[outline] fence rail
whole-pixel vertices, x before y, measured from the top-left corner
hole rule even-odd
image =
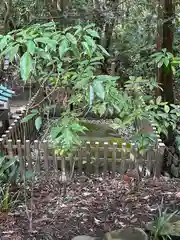
[[[161,168],[162,158],[164,150],[164,143],[159,143],[157,148],[147,151],[142,157],[138,152],[134,144],[128,145],[130,144],[123,143],[121,146],[116,143],[111,144],[107,142],[87,142],[76,150],[71,156],[64,158],[56,155],[54,149],[49,146],[48,141],[41,142],[36,140],[31,144],[30,140],[25,140],[24,144],[19,140],[13,143],[13,139],[6,139],[2,138],[0,141],[1,151],[5,156],[10,157],[18,157],[22,175],[27,170],[38,172],[43,171],[56,170],[63,170],[63,165],[67,173],[73,169],[81,175],[83,172],[87,174],[94,173],[98,174],[103,172],[105,175],[107,171],[111,171],[114,177],[116,172],[123,173],[130,169],[138,168],[142,176],[160,176],[161,172]]]

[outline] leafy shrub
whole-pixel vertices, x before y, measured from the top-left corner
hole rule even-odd
[[[0,183],[3,184],[9,183],[10,184],[16,184],[18,181],[20,176],[20,172],[19,163],[18,159],[14,157],[12,158],[1,157],[0,160]]]
[[[19,57],[20,75],[24,81],[38,81],[42,87],[51,84],[52,92],[61,88],[71,91],[71,96],[64,99],[64,107],[65,111],[60,118],[52,124],[51,137],[54,142],[54,146],[58,151],[59,154],[69,154],[77,145],[82,144],[78,134],[88,130],[80,124],[79,119],[83,114],[91,111],[101,116],[110,113],[111,115],[116,114],[117,118],[115,128],[125,127],[128,125],[135,125],[136,132],[134,138],[137,142],[141,151],[151,145],[155,138],[141,132],[136,123],[144,119],[150,120],[156,124],[158,131],[167,134],[167,128],[170,126],[176,127],[177,118],[179,115],[176,104],[170,106],[159,97],[156,100],[153,93],[158,86],[155,80],[131,76],[125,85],[125,89],[118,89],[116,81],[119,77],[115,77],[107,75],[97,75],[97,70],[101,65],[104,59],[108,54],[102,46],[98,45],[96,41],[99,37],[98,33],[94,29],[93,24],[84,27],[78,26],[68,28],[63,31],[58,31],[54,22],[44,24],[37,24],[24,29],[20,29],[0,37],[0,46],[1,56],[8,55],[12,63],[17,55]],[[36,117],[36,127],[39,131],[42,123],[41,114],[39,109],[33,109],[30,115],[25,117],[24,121],[28,121],[31,117]],[[167,52],[163,52],[161,55],[155,56],[157,61],[157,57],[163,59],[163,64],[167,65],[167,57],[171,57]],[[70,111],[70,106],[73,102],[74,107],[73,111]]]

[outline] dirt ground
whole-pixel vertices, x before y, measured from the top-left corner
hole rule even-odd
[[[62,187],[60,183],[56,181],[57,178],[53,175],[42,178],[33,185],[33,194],[30,186],[26,186],[25,190],[21,188],[19,196],[17,198],[18,202],[14,204],[10,212],[0,214],[0,239],[4,240],[9,239],[15,240],[40,239],[59,239],[68,240],[75,236],[85,234],[93,236],[102,237],[106,232],[119,229],[125,226],[133,226],[144,227],[146,223],[154,218],[157,213],[158,206],[163,202],[163,209],[168,208],[170,212],[180,209],[180,200],[175,194],[180,191],[180,180],[173,180],[162,178],[158,180],[147,179],[142,181],[139,185],[134,188],[130,187],[128,183],[123,180],[118,176],[113,179],[109,176],[105,177],[92,178],[82,177],[75,177],[72,181],[68,183],[65,197],[62,197]]]

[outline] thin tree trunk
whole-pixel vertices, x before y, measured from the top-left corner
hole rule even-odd
[[[159,0],[159,23],[163,23],[159,25],[158,24],[159,37],[157,46],[157,50],[162,50],[160,49],[166,48],[168,52],[173,52],[173,27],[174,9],[172,0]],[[167,101],[170,104],[174,103],[173,81],[173,77],[171,67],[171,66],[165,69],[163,65],[158,71],[157,77],[158,81],[158,82],[163,90],[158,92],[160,96],[161,94],[163,101]],[[166,144],[169,145],[174,141],[174,137],[172,127],[169,127],[168,132],[168,136],[166,140]]]
[[[173,39],[173,26],[172,21],[174,16],[173,9],[174,11],[172,0],[160,0],[159,3],[160,11],[159,9],[159,14],[162,14],[163,14],[163,19],[162,25],[159,25],[158,28],[159,33],[158,46],[157,45],[158,50],[159,50],[166,47],[167,51],[172,53]],[[158,81],[163,90],[163,91],[160,92],[163,100],[168,102],[169,103],[174,103],[173,84],[173,79],[171,67],[170,65],[168,69],[165,69],[163,66],[158,72]],[[159,22],[161,22],[161,15],[160,15],[160,19]]]

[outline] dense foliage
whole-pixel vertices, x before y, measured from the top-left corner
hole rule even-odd
[[[176,22],[174,48],[175,53],[169,53],[166,48],[156,52],[157,23],[159,18],[158,5],[147,0],[131,1],[92,1],[84,0],[62,1],[42,1],[42,2],[29,0],[21,2],[17,1],[11,1],[7,2],[13,11],[9,15],[9,20],[13,21],[13,27],[5,30],[6,35],[1,35],[0,46],[1,56],[9,56],[11,62],[16,64],[19,68],[20,76],[24,81],[39,82],[40,88],[47,86],[51,89],[51,93],[63,87],[65,96],[57,103],[63,105],[63,113],[60,119],[53,124],[51,136],[54,140],[56,147],[61,146],[60,152],[67,153],[80,143],[79,134],[88,130],[78,122],[80,117],[90,111],[102,116],[111,115],[116,115],[118,127],[134,124],[143,118],[153,121],[157,126],[159,133],[167,133],[170,126],[175,130],[179,114],[176,104],[170,104],[154,93],[161,88],[155,81],[156,67],[173,72],[177,82],[179,77],[179,34],[178,30],[179,22],[178,16],[179,10],[176,6]],[[48,101],[44,101],[48,106],[33,109],[26,121],[31,117],[36,116],[36,129],[40,129],[42,123],[41,114],[54,107]],[[140,144],[140,148],[144,149],[152,139],[141,134],[140,129],[136,129],[137,133],[134,137]],[[118,77],[106,75],[112,59],[116,64],[115,73]],[[121,82],[122,89],[117,86],[117,79]],[[73,102],[73,111],[69,110]],[[92,21],[96,24],[87,24]],[[103,70],[103,75],[98,73]],[[143,137],[146,141],[140,141]],[[68,95],[70,89],[71,95]]]

